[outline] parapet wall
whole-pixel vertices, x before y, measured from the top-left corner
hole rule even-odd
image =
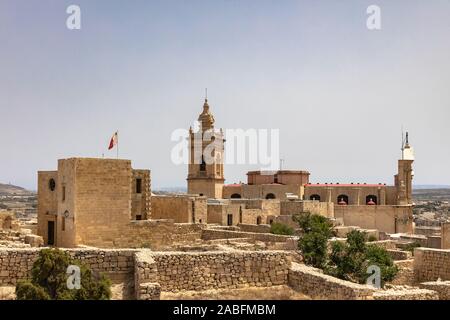
[[[174,253],[158,252],[153,252],[152,255],[158,269],[157,278],[161,287],[161,291],[200,290],[223,288],[239,288],[251,286],[267,286],[287,284],[288,271],[291,264],[291,259],[288,253],[280,251],[253,251],[255,252],[241,251],[225,252],[220,252],[189,253],[179,252]]]
[[[435,281],[439,278],[444,281],[445,280],[450,280],[450,250],[448,249],[444,250],[427,248],[416,248],[414,251],[414,278],[416,282]]]

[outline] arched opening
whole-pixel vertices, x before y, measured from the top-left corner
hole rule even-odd
[[[56,187],[56,183],[54,179],[52,177],[49,181],[49,189],[52,191],[54,191]]]
[[[241,197],[241,195],[237,193],[233,193],[230,198],[235,199],[240,199]]]
[[[366,205],[376,205],[378,204],[377,200],[377,196],[373,195],[367,195],[366,198]]]
[[[256,223],[257,221],[257,225],[260,225],[262,221],[262,220],[261,216],[258,216],[257,219]]]
[[[342,194],[337,197],[337,201],[338,205],[348,205],[349,201],[349,199],[347,195],[343,194]]]
[[[206,163],[203,156],[202,157],[202,163],[200,165],[200,171],[206,171]]]
[[[265,198],[266,199],[276,199],[275,195],[272,193],[268,193]]]
[[[320,195],[316,194],[314,194],[310,196],[310,200],[320,201],[321,197],[320,199]]]

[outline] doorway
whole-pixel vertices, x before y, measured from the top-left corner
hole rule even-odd
[[[47,240],[48,238],[47,243],[49,245],[54,245],[55,243],[55,236],[54,238],[55,232],[55,222],[53,221],[48,221]]]

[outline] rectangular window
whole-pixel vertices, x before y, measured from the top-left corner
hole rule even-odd
[[[66,188],[64,185],[62,188],[62,201],[65,201],[66,197]]]
[[[233,224],[233,216],[232,214],[228,214],[227,219],[227,224],[228,226],[232,226]]]
[[[64,216],[62,218],[62,231],[65,231],[65,228],[66,220]]]
[[[137,178],[136,181],[136,193],[138,194],[142,193],[142,180],[141,178]]]

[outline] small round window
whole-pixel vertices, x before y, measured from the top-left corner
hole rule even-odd
[[[49,189],[52,191],[54,191],[56,186],[56,183],[54,179],[53,178],[49,180]]]

